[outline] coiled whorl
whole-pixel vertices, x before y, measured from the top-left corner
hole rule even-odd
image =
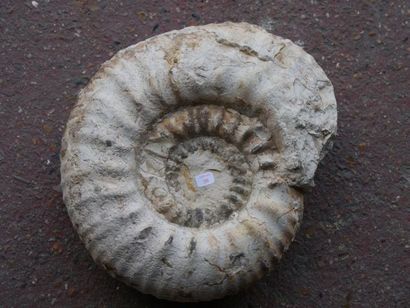
[[[292,42],[270,34],[258,27],[244,23],[224,23],[183,29],[163,34],[124,49],[104,64],[82,92],[69,118],[62,143],[61,164],[63,196],[72,222],[93,258],[113,276],[143,292],[165,299],[180,301],[202,301],[223,297],[249,285],[270,269],[292,242],[302,217],[303,197],[300,189],[312,185],[314,172],[331,136],[336,132],[336,104],[331,83],[313,58]],[[197,179],[204,175],[204,185]]]

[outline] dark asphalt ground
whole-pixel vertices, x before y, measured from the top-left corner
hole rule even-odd
[[[64,206],[59,188],[59,150],[63,128],[78,93],[102,63],[120,49],[156,34],[193,25],[227,21],[245,21],[263,26],[269,31],[294,41],[315,57],[333,83],[338,101],[339,119],[339,132],[333,149],[321,164],[316,177],[317,185],[306,199],[304,221],[296,240],[277,269],[248,292],[210,303],[215,307],[410,307],[410,215],[409,211],[410,149],[409,52],[409,32],[410,3],[406,1],[231,1],[226,0],[214,1],[51,1],[0,0],[0,307],[182,307],[137,292],[114,280],[95,265],[73,230]],[[201,308],[211,304],[196,304]]]

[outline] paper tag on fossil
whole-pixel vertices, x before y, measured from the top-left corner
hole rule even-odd
[[[202,187],[207,186],[214,183],[215,181],[213,174],[210,172],[206,172],[195,176],[195,179],[197,187]]]

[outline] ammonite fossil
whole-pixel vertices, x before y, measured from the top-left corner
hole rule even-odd
[[[290,245],[301,222],[303,206],[303,189],[312,186],[315,170],[336,130],[336,103],[331,83],[312,57],[290,41],[273,35],[256,26],[244,23],[224,23],[187,28],[162,34],[124,49],[103,65],[80,95],[68,121],[61,149],[61,169],[64,200],[75,229],[94,259],[113,276],[142,292],[166,299],[180,301],[201,301],[219,298],[248,286],[268,271]]]

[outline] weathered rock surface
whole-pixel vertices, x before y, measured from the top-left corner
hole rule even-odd
[[[223,297],[247,286],[267,272],[289,246],[300,224],[303,208],[303,189],[312,186],[315,170],[336,130],[336,103],[331,83],[312,57],[290,41],[273,35],[256,26],[243,23],[226,23],[188,28],[163,34],[124,49],[103,65],[81,94],[67,124],[61,154],[62,190],[70,218],[93,258],[113,276],[143,292],[167,299],[181,301],[201,301]]]

